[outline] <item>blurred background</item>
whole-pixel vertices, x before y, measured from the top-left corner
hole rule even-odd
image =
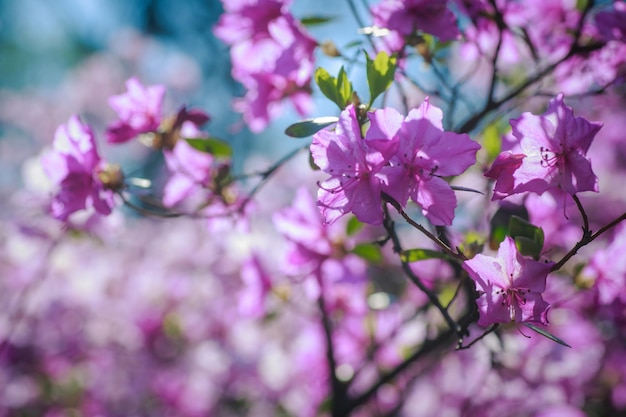
[[[252,135],[245,127],[240,115],[230,108],[233,97],[242,96],[245,90],[229,75],[231,70],[227,47],[211,33],[223,9],[219,0],[193,0],[182,2],[171,0],[26,0],[22,1],[0,0],[0,193],[5,196],[21,183],[20,165],[33,151],[51,142],[56,128],[74,114],[78,114],[95,128],[102,144],[105,126],[116,118],[107,104],[108,97],[125,91],[124,81],[135,75],[146,85],[163,84],[167,87],[165,113],[171,113],[183,104],[204,109],[213,117],[205,128],[213,135],[229,141],[235,149],[239,164],[250,152],[283,154],[302,143],[288,140],[283,134],[284,128],[299,117],[290,106],[285,106],[284,116],[260,135]],[[310,30],[315,39],[324,40],[332,32],[349,39],[355,37],[357,26],[345,3],[326,1],[298,1],[292,6],[295,17],[321,15],[340,17],[328,24]],[[103,145],[101,151],[107,158],[123,162],[141,149],[113,149]],[[318,109],[328,105],[327,100],[318,99]],[[332,62],[327,68],[334,71]]]

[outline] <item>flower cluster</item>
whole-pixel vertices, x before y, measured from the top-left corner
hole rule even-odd
[[[385,0],[371,8],[375,27],[386,29],[390,32],[383,37],[386,49],[392,52],[399,52],[407,45],[414,44],[417,40],[418,34],[430,34],[436,36],[442,41],[449,41],[457,38],[460,34],[456,24],[456,19],[453,13],[448,8],[447,0]]]
[[[231,2],[223,0],[225,11],[214,30],[217,37],[226,43],[231,47],[232,74],[235,79],[243,84],[247,91],[246,95],[235,103],[235,109],[242,113],[245,121],[253,132],[258,132],[264,129],[270,121],[278,115],[282,100],[289,98],[298,112],[303,115],[309,112],[311,106],[310,97],[310,86],[314,65],[312,55],[317,43],[309,37],[288,10],[290,0],[260,0]]]
[[[101,215],[110,215],[114,202],[114,192],[122,187],[122,177],[118,167],[102,160],[97,150],[94,134],[90,126],[82,122],[78,116],[72,116],[66,124],[59,126],[55,134],[52,151],[44,156],[42,163],[44,169],[49,178],[58,189],[53,197],[50,208],[52,215],[59,220],[67,221],[70,215],[81,210],[92,208]]]
[[[127,91],[123,94],[110,97],[109,104],[116,113],[119,119],[108,126],[106,134],[108,142],[115,144],[124,143],[139,136],[149,146],[159,149],[173,149],[181,135],[181,129],[186,127],[189,133],[186,137],[194,137],[200,132],[196,129],[209,121],[209,116],[202,111],[183,107],[173,117],[162,117],[163,100],[165,93],[165,86],[157,85],[145,87],[139,80],[133,77],[126,82]]]
[[[325,41],[326,59],[343,64],[335,79],[323,67],[314,74],[320,91],[342,109],[339,117],[325,115],[291,124],[285,134],[299,138],[313,136],[307,162],[301,145],[263,170],[256,159],[230,161],[236,149],[200,129],[210,118],[203,111],[184,107],[168,115],[163,85],[144,86],[137,78],[128,79],[125,92],[108,99],[118,118],[105,130],[108,143],[121,144],[135,139],[152,149],[138,179],[100,157],[93,129],[75,115],[56,130],[51,152],[42,159],[45,174],[56,187],[47,207],[52,216],[30,219],[20,203],[40,200],[35,186],[0,202],[9,209],[17,202],[18,213],[0,217],[0,271],[0,415],[89,416],[141,415],[195,417],[210,415],[299,416],[444,415],[540,417],[625,414],[626,396],[625,338],[626,238],[626,200],[618,184],[625,168],[623,91],[613,88],[623,74],[626,5],[619,3],[528,0],[381,0],[376,6],[349,4],[355,22],[370,12],[372,37],[345,44]],[[214,31],[230,48],[233,75],[248,91],[234,104],[254,132],[264,129],[287,98],[304,114],[308,108],[315,42],[290,12],[291,0],[222,0],[225,11]],[[112,212],[117,198],[139,214],[120,228],[121,215],[101,219]],[[79,211],[90,212],[98,227],[73,227]],[[24,184],[36,185],[42,171],[24,167]],[[510,133],[504,116],[523,103],[529,104],[509,121]],[[301,22],[321,24],[334,18],[312,15]],[[107,115],[87,110],[96,127]],[[171,218],[166,221],[142,218],[143,213]],[[0,122],[8,120],[6,105],[0,106]],[[566,96],[574,87],[582,90],[583,97]],[[366,80],[370,101],[360,100]],[[523,334],[521,324],[541,336]],[[417,56],[405,46],[417,46]]]
[[[598,191],[597,178],[592,170],[590,161],[586,156],[592,141],[602,124],[595,122],[590,122],[583,117],[575,117],[572,109],[564,104],[562,94],[551,100],[546,112],[541,117],[526,112],[518,118],[510,121],[515,138],[519,141],[519,152],[507,151],[500,154],[485,175],[496,180],[493,199],[501,199],[513,194],[532,192],[539,194],[554,188],[571,195],[584,191]]]
[[[342,215],[351,212],[361,221],[371,224],[381,224],[383,219],[382,202],[384,192],[404,207],[410,198],[421,207],[423,215],[435,225],[450,225],[454,217],[454,212],[457,202],[453,191],[443,177],[459,175],[475,163],[476,153],[480,146],[467,135],[444,131],[442,126],[443,112],[430,103],[428,97],[418,108],[410,111],[406,117],[391,108],[377,110],[369,114],[371,125],[363,137],[353,104],[344,110],[334,131],[322,131],[316,134],[311,145],[311,151],[315,163],[331,177],[320,184],[318,203],[327,222],[332,222]]]

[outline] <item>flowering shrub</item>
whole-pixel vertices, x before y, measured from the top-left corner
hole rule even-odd
[[[363,8],[348,0],[350,15],[333,18],[359,21],[358,40],[345,45],[314,38],[312,24],[333,24],[329,16],[296,17],[286,0],[223,0],[224,13],[213,31],[230,49],[232,76],[246,92],[232,103],[252,132],[261,132],[275,121],[284,102],[291,101],[304,120],[291,120],[283,140],[304,140],[303,144],[267,166],[234,162],[238,151],[229,138],[215,137],[207,112],[180,104],[176,112],[168,108],[166,84],[145,85],[135,76],[126,81],[126,92],[112,95],[107,103],[117,115],[102,132],[110,149],[146,145],[145,169],[106,162],[97,148],[98,130],[75,115],[59,127],[37,164],[49,188],[21,190],[12,201],[27,201],[30,208],[0,219],[0,416],[430,416],[610,416],[626,413],[625,320],[626,267],[624,260],[626,200],[620,180],[626,173],[624,142],[624,58],[612,52],[626,49],[623,3],[569,2],[383,0]],[[313,96],[334,106],[313,110]]]

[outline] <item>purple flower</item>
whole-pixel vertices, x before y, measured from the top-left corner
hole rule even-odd
[[[557,188],[570,195],[583,191],[598,191],[597,178],[592,170],[590,161],[586,154],[594,137],[603,124],[596,122],[590,122],[582,117],[574,117],[572,109],[563,103],[563,95],[559,94],[555,99],[551,100],[547,112],[540,116],[525,112],[518,118],[510,121],[514,135],[520,142],[520,154],[503,153],[499,156],[492,167],[485,175],[496,180],[496,192],[492,199],[500,199],[512,194],[527,192],[534,192],[540,194],[550,189]]]
[[[289,0],[256,0],[231,2],[223,0],[225,11],[215,29],[216,36],[231,46],[232,76],[243,84],[247,91],[244,98],[235,101],[234,109],[244,114],[244,119],[252,131],[258,132],[264,129],[270,121],[280,113],[281,104],[284,99],[290,98],[300,114],[308,113],[310,106],[310,84],[314,67],[313,52],[317,44],[304,30],[288,11]]]
[[[617,1],[613,3],[613,9],[601,12],[596,15],[595,18],[596,25],[601,34],[608,40],[613,40],[626,41],[626,4]]]
[[[393,52],[402,49],[407,38],[415,34],[417,30],[436,36],[443,41],[453,40],[458,37],[460,33],[457,27],[455,15],[447,7],[447,0],[383,0],[381,3],[372,8],[375,26],[390,30],[388,46]]]
[[[238,309],[240,314],[245,317],[260,318],[266,313],[266,298],[272,287],[271,279],[261,264],[257,256],[253,255],[251,258],[244,262],[241,268],[241,278],[244,286],[238,295]]]
[[[282,104],[287,98],[291,101],[294,107],[301,116],[309,113],[312,106],[310,84],[313,67],[313,62],[310,57],[310,51],[300,48],[292,47],[283,51],[276,60],[274,69],[269,68],[255,73],[248,74],[241,80],[248,91],[244,97],[235,101],[234,108],[243,114],[244,119],[252,132],[260,132],[267,126],[270,121],[278,116],[282,109]]]
[[[164,191],[163,204],[167,207],[172,207],[193,194],[206,188],[209,184],[212,178],[214,157],[211,154],[199,151],[195,149],[185,140],[178,140],[173,150],[169,151],[165,150],[164,155],[166,163],[171,175],[165,186]]]
[[[109,104],[115,111],[120,119],[106,129],[107,141],[111,143],[121,143],[129,140],[142,133],[156,131],[161,122],[162,103],[165,92],[165,86],[159,85],[144,87],[137,78],[131,78],[126,82],[127,92],[124,94],[113,96],[109,99]]]
[[[547,314],[550,305],[543,300],[541,293],[545,291],[546,278],[552,267],[552,262],[546,263],[538,262],[524,257],[518,253],[513,239],[507,236],[498,249],[498,254],[495,258],[480,254],[471,259],[464,262],[463,267],[475,282],[476,288],[480,295],[476,301],[480,314],[478,325],[487,326],[494,323],[521,322],[535,322],[548,325]]]
[[[59,126],[56,131],[53,143],[53,151],[42,159],[43,168],[52,181],[59,189],[53,198],[51,205],[52,215],[59,220],[67,221],[69,215],[77,211],[92,207],[99,213],[105,215],[109,215],[114,204],[114,194],[113,189],[119,185],[120,179],[108,175],[118,171],[109,167],[101,160],[96,148],[95,138],[90,126],[83,124],[78,116],[72,116],[67,124]]]
[[[289,275],[304,276],[306,290],[311,299],[319,296],[323,289],[330,309],[339,304],[356,306],[363,301],[354,290],[364,284],[367,274],[366,261],[348,252],[355,242],[347,236],[345,223],[337,222],[331,225],[324,222],[309,191],[304,188],[300,188],[295,196],[293,205],[274,214],[273,219],[274,227],[289,241],[289,248],[283,267],[284,272]],[[342,285],[347,285],[350,289],[348,294],[344,294]]]
[[[626,228],[622,224],[611,242],[606,248],[596,251],[592,257],[589,263],[583,271],[583,274],[588,277],[594,279],[594,287],[597,292],[599,304],[607,305],[619,300],[626,305],[626,258],[624,255],[626,248]]]
[[[377,26],[396,31],[405,37],[412,35],[418,30],[438,37],[443,41],[454,40],[459,34],[454,14],[447,7],[447,0],[383,0],[380,4],[373,8],[374,21]]]
[[[315,163],[325,172],[332,176],[320,184],[318,195],[318,204],[326,222],[331,223],[344,214],[352,212],[360,221],[371,224],[381,224],[383,218],[381,194],[381,178],[377,175],[388,159],[378,150],[371,147],[369,141],[361,138],[361,130],[353,105],[349,105],[341,114],[339,121],[334,131],[323,130],[314,135],[310,149]]]
[[[365,137],[371,141],[382,136],[379,132],[385,130],[398,145],[386,166],[380,170],[385,180],[382,190],[390,195],[403,206],[407,203],[409,197],[422,208],[422,212],[434,225],[450,225],[454,216],[454,210],[456,206],[456,198],[452,189],[442,177],[458,175],[475,163],[477,151],[481,146],[470,139],[468,135],[444,131],[442,125],[443,112],[426,99],[419,108],[411,110],[405,119],[393,109],[386,109],[383,118],[378,110],[372,117],[372,126]],[[372,142],[374,147],[381,142]],[[380,127],[382,123],[386,124],[384,129]]]

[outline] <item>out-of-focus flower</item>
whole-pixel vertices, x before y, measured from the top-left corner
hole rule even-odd
[[[290,245],[287,255],[283,265],[283,270],[290,275],[296,275],[315,278],[306,282],[308,293],[313,298],[318,297],[323,286],[328,302],[335,304],[343,299],[341,304],[346,305],[363,303],[363,299],[357,300],[359,296],[355,288],[356,283],[360,290],[366,276],[366,264],[361,258],[349,253],[350,246],[355,245],[353,241],[346,236],[345,225],[340,223],[326,224],[316,207],[312,197],[306,189],[300,188],[297,193],[293,205],[274,214],[273,221],[276,228],[288,241]],[[340,287],[343,283],[351,288],[350,292],[342,295]]]
[[[524,112],[519,118],[510,121],[514,136],[520,141],[520,154],[512,154],[508,152],[499,155],[494,164],[484,175],[496,180],[496,191],[492,199],[500,199],[510,195],[526,192],[534,192],[540,194],[550,189],[557,188],[570,195],[583,191],[598,191],[597,178],[592,170],[590,161],[586,154],[595,135],[601,127],[601,123],[589,121],[582,117],[575,117],[572,109],[564,104],[563,95],[559,94],[556,98],[551,100],[547,112],[539,116]],[[511,172],[514,178],[511,182]]]
[[[171,174],[165,186],[164,191],[163,204],[167,207],[172,207],[191,195],[208,187],[213,175],[213,167],[214,159],[211,154],[194,149],[186,140],[178,140],[174,148],[170,151],[164,151],[165,160],[168,168]]]
[[[613,8],[610,10],[600,12],[595,17],[595,22],[598,29],[605,38],[609,40],[615,40],[626,41],[626,4],[622,2],[617,1],[613,3]]]
[[[623,255],[626,250],[626,227],[620,225],[620,227],[610,244],[606,248],[595,251],[588,264],[583,271],[583,276],[594,279],[594,287],[597,291],[599,303],[605,305],[610,304],[617,300],[626,303],[626,257]]]
[[[433,34],[443,41],[448,41],[457,38],[460,33],[457,27],[455,15],[447,8],[447,0],[385,0],[372,8],[372,13],[375,27],[388,29],[390,32],[385,38],[386,47],[392,51],[399,51],[407,44],[407,39],[419,33]]]
[[[482,326],[487,326],[494,323],[523,322],[533,322],[548,324],[547,315],[549,304],[543,300],[541,293],[545,290],[547,276],[551,269],[553,263],[544,263],[525,258],[517,251],[514,240],[507,236],[500,246],[496,258],[480,254],[471,259],[464,262],[463,267],[474,281],[480,294],[476,301],[480,312],[478,324]]]
[[[112,96],[109,100],[109,105],[114,109],[120,119],[107,128],[106,134],[108,143],[123,143],[142,133],[156,131],[161,123],[163,98],[165,93],[165,86],[159,85],[144,87],[138,79],[133,77],[126,82],[127,92],[120,95]]]
[[[241,271],[241,276],[243,284],[243,289],[239,292],[238,305],[239,313],[244,316],[255,317],[259,317],[266,313],[266,298],[272,287],[272,283],[269,276],[261,264],[257,256],[253,256],[242,264]]]
[[[307,114],[311,106],[310,97],[310,84],[314,67],[313,52],[317,44],[293,17],[288,9],[289,1],[281,0],[254,0],[245,2],[237,2],[223,1],[225,12],[215,28],[216,36],[231,46],[232,76],[243,84],[248,91],[242,99],[235,101],[235,109],[243,114],[244,119],[252,131],[258,132],[264,129],[270,121],[279,114],[282,101],[287,98],[291,99],[297,111],[302,115]]]
[[[42,159],[43,168],[52,181],[59,189],[53,198],[51,205],[51,212],[54,217],[66,222],[72,213],[88,208],[93,207],[98,214],[106,215],[110,214],[114,205],[114,191],[122,186],[122,176],[119,167],[107,163],[101,160],[96,148],[95,138],[91,127],[83,123],[78,116],[72,116],[67,124],[59,126],[55,135],[52,152]]]

